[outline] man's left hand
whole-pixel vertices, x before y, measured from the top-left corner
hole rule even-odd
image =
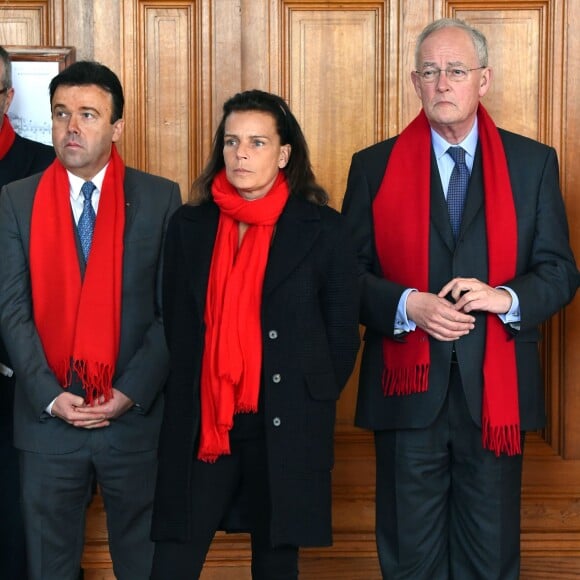
[[[494,288],[474,278],[454,278],[443,287],[437,296],[444,297],[450,296],[453,300],[456,309],[465,313],[477,311],[483,311],[498,314],[504,314],[508,312],[512,303],[512,299],[510,294],[507,290],[499,288]]]

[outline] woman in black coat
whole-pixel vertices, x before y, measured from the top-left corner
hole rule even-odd
[[[156,545],[152,579],[197,579],[216,530],[250,531],[252,542],[252,576],[269,580],[293,579],[298,577],[298,547],[331,545],[331,478],[336,401],[351,372],[359,345],[357,267],[351,240],[340,215],[327,206],[328,195],[315,181],[304,136],[288,105],[276,95],[254,90],[235,95],[225,103],[223,117],[215,135],[210,162],[193,186],[194,204],[181,207],[170,222],[166,241],[163,298],[166,335],[171,357],[171,374],[166,388],[165,411],[159,447],[159,466],[152,535]]]

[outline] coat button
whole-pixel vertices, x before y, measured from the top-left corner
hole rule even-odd
[[[277,373],[272,376],[272,381],[277,384],[281,382],[281,375]]]
[[[277,331],[275,330],[270,330],[268,333],[269,338],[273,340],[277,339],[278,335]]]
[[[273,424],[275,427],[279,427],[281,424],[281,419],[279,417],[275,417],[273,420]]]

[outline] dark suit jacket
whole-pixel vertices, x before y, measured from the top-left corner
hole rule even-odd
[[[138,404],[103,430],[113,446],[124,451],[150,450],[156,448],[162,411],[161,389],[168,373],[168,356],[163,336],[160,296],[163,240],[169,217],[181,203],[178,184],[127,167],[124,186],[126,207],[123,264],[120,346],[113,382],[114,386]],[[3,250],[0,256],[0,322],[2,331],[17,377],[15,408],[15,445],[22,450],[44,453],[64,453],[80,448],[88,436],[87,430],[74,428],[62,420],[46,415],[45,408],[63,390],[48,365],[33,321],[29,269],[29,245],[31,212],[40,174],[5,186],[0,197],[0,246]]]
[[[275,544],[326,545],[331,541],[330,510],[330,473],[333,466],[333,437],[336,401],[352,370],[359,343],[358,320],[358,298],[354,249],[343,219],[332,209],[315,205],[295,196],[291,196],[277,224],[265,274],[261,312],[263,335],[262,387],[264,427],[268,454],[272,507],[272,540]],[[191,493],[189,476],[192,460],[195,456],[200,417],[199,385],[205,326],[203,320],[209,271],[220,211],[212,201],[198,206],[183,206],[172,219],[167,235],[164,282],[165,329],[171,357],[171,371],[166,390],[166,404],[159,448],[159,469],[153,523],[153,538],[157,540],[183,540],[189,537],[192,514],[188,508]]]
[[[15,140],[11,148],[5,156],[0,161],[0,187],[1,187],[11,182],[34,174],[43,171],[51,164],[55,157],[54,148],[16,135]]]
[[[54,148],[16,135],[14,143],[6,155],[0,161],[0,188],[9,183],[42,171],[51,164],[55,157]],[[9,379],[0,374],[0,416],[10,417],[10,432],[12,431],[11,420],[13,412],[14,378]],[[0,339],[0,362],[10,367],[11,365],[4,343]]]
[[[515,291],[520,300],[521,330],[515,337],[521,428],[527,430],[541,428],[545,422],[544,398],[538,351],[539,325],[571,300],[579,284],[579,275],[569,246],[567,221],[559,186],[557,157],[553,149],[537,142],[505,131],[500,131],[506,154],[517,216],[518,249],[516,277],[503,283]],[[393,338],[396,309],[404,287],[384,278],[376,256],[372,218],[372,202],[382,181],[395,138],[370,147],[353,155],[343,210],[354,236],[358,251],[361,292],[361,323],[366,326],[356,417],[356,425],[373,430],[426,427],[435,419],[446,397],[453,343],[430,339],[431,361],[428,392],[406,396],[384,397],[381,388],[381,375],[383,368],[382,337]],[[429,292],[437,293],[452,277],[474,277],[486,282],[488,278],[487,250],[483,192],[481,155],[478,148],[469,186],[458,245],[454,243],[436,162],[432,154]],[[476,314],[475,329],[455,343],[465,395],[473,421],[481,426],[482,392],[483,383],[482,370],[485,336],[485,314]],[[421,235],[410,222],[408,235]]]

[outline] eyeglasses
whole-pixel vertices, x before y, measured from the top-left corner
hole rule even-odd
[[[6,87],[0,90],[0,95],[4,94],[5,93],[9,90],[8,87]]]
[[[462,82],[468,79],[469,72],[486,68],[487,67],[482,66],[474,68],[468,68],[457,66],[450,66],[445,69],[435,68],[428,68],[422,71],[414,71],[422,80],[425,83],[433,83],[438,81],[442,72],[444,72],[448,80],[454,82]]]

